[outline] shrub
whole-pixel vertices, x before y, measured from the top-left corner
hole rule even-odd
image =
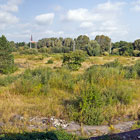
[[[16,134],[4,134],[0,136],[0,139],[3,140],[80,140],[80,139],[82,140],[82,138],[78,138],[77,136],[70,134],[62,130],[59,130],[55,131],[41,132],[37,132],[27,133],[27,132]]]
[[[133,50],[133,56],[138,57],[140,56],[140,51],[138,50]]]
[[[139,59],[133,67],[133,70],[137,72],[137,73],[140,78],[140,62]]]
[[[117,60],[119,59],[116,59],[112,62],[110,62],[103,65],[106,67],[117,67],[122,68],[122,64],[119,64],[121,63]]]
[[[119,104],[123,105],[127,105],[131,103],[132,101],[134,91],[132,89],[129,83],[127,83],[124,79],[124,71],[119,69],[120,68],[111,67],[93,66],[87,70],[82,77],[81,81],[82,80],[84,79],[84,83],[82,84],[81,82],[80,95],[76,97],[78,98],[72,100],[72,101],[67,104],[68,116],[69,114],[70,118],[76,120],[74,121],[82,122],[89,125],[97,125],[102,124],[106,121],[110,121],[111,115],[113,114],[106,114],[107,108],[110,106],[115,106]]]
[[[67,54],[64,54],[63,59],[63,65],[66,65],[70,70],[74,70],[74,71],[79,69],[81,67],[81,63],[85,60],[85,53],[82,51],[74,51],[76,52],[71,52]]]
[[[0,86],[6,86],[12,83],[18,79],[18,76],[9,76],[9,75],[5,77],[0,77]]]
[[[52,59],[49,59],[47,63],[48,64],[53,64],[54,63]]]
[[[43,48],[38,49],[38,52],[43,53],[48,53],[49,51],[49,49],[45,47],[41,47]]]
[[[102,123],[104,119],[102,113],[103,112],[102,107],[104,103],[103,99],[101,95],[101,92],[96,86],[90,85],[90,87],[89,87],[83,91],[82,90],[81,96],[81,100],[79,104],[80,104],[80,118],[83,123],[91,125],[91,124],[93,125],[97,125]]]
[[[20,54],[31,55],[37,55],[38,54],[38,50],[36,49],[24,49],[26,50],[22,50],[21,49]]]
[[[32,95],[40,95],[45,94],[43,95],[47,94],[50,87],[49,88],[49,84],[48,82],[52,73],[52,70],[49,68],[40,68],[42,69],[38,68],[40,69],[30,70],[31,69],[26,70],[22,76],[21,75],[21,79],[16,82],[15,81],[15,86],[12,90],[15,94]]]
[[[110,53],[106,52],[101,53],[105,56],[109,56],[109,54]]]

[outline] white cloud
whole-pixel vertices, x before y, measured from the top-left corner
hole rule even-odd
[[[91,13],[88,9],[80,8],[79,9],[75,9],[71,10],[68,11],[66,17],[64,17],[64,20],[73,21],[86,21],[99,20],[100,18],[100,14],[99,16],[96,12],[95,14]]]
[[[98,5],[97,8],[98,10],[107,11],[117,11],[118,13],[118,9],[119,11],[124,4],[125,6],[125,2],[120,2],[112,3],[109,1],[105,3],[103,3]]]
[[[111,35],[111,37],[118,37],[118,35],[120,39],[120,36],[128,34],[127,29],[121,22],[120,18],[122,13],[122,9],[125,4],[124,2],[111,2],[109,1],[104,3],[99,4],[95,7],[92,9],[86,9],[82,8],[78,9],[74,9],[68,10],[64,18],[66,20],[70,22],[74,22],[78,26],[77,30],[80,27],[83,32],[88,34],[93,37],[94,36],[100,34]]]
[[[82,22],[80,25],[81,28],[93,28],[93,25],[95,25],[91,22]]]
[[[62,31],[55,32],[51,30],[48,30],[44,33],[48,36],[59,36],[64,34],[64,32]]]
[[[54,13],[48,13],[46,14],[42,14],[35,17],[36,22],[39,24],[44,25],[51,24],[53,22],[55,14],[54,16]]]
[[[132,10],[136,11],[140,11],[140,0],[135,0],[137,1],[132,2]]]
[[[0,9],[3,11],[10,12],[17,12],[18,11],[18,7],[20,3],[21,5],[22,0],[8,0],[6,4],[0,5]]]
[[[5,12],[1,12],[0,15],[0,23],[2,24],[6,24],[4,25],[9,24],[17,23],[18,22],[18,18],[15,16],[9,13]]]
[[[14,24],[18,23],[19,19],[13,14],[13,12],[17,12],[18,10],[18,8],[19,4],[23,1],[21,0],[8,0],[7,3],[1,4],[0,7],[0,27],[1,25],[0,30],[3,30],[7,27],[9,27],[13,25]]]

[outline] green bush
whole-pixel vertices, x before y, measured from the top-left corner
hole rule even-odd
[[[106,119],[112,115],[110,113],[108,117],[106,113],[105,113],[109,105],[110,106],[115,106],[119,104],[126,105],[132,103],[133,94],[134,92],[131,87],[126,81],[124,83],[124,71],[116,67],[107,67],[97,66],[93,66],[87,70],[83,75],[81,80],[84,79],[84,84],[82,85],[81,83],[81,92],[80,96],[79,96],[70,103],[68,103],[66,107],[68,111],[68,116],[69,114],[70,118],[76,120],[74,121],[82,122],[89,125],[97,125],[102,124],[106,121],[109,121],[109,119]]]
[[[126,70],[125,77],[128,78],[139,78],[140,76],[140,61],[138,61],[140,60],[136,61],[136,64],[132,66],[129,66],[123,68]]]
[[[119,59],[116,59],[112,62],[110,62],[103,65],[106,67],[117,67],[122,68],[122,64],[119,64],[121,63],[117,60]]]
[[[15,87],[12,89],[15,94],[33,95],[46,95],[49,91],[50,88],[56,88],[64,90],[71,91],[72,92],[74,88],[75,81],[73,76],[72,76],[68,70],[62,69],[55,71],[49,68],[37,68],[39,69],[31,70],[26,70],[19,80],[16,82],[15,83]]]
[[[0,139],[3,140],[77,140],[75,139],[79,140],[82,140],[82,138],[80,138],[74,135],[66,133],[65,131],[61,130],[57,131],[59,130],[55,131],[43,132],[36,132],[28,133],[24,132],[23,134],[4,134],[0,136]]]
[[[47,63],[48,64],[53,64],[54,63],[52,59],[49,59]]]
[[[9,76],[9,75],[5,77],[0,77],[0,86],[6,86],[12,83],[18,79],[18,76]]]
[[[105,56],[109,56],[109,54],[110,53],[106,52],[101,53]]]
[[[40,68],[42,69],[38,68],[40,69],[30,70],[31,69],[26,70],[19,80],[16,82],[15,83],[15,88],[12,89],[15,94],[32,95],[38,95],[47,94],[50,87],[49,88],[49,84],[48,82],[52,73],[52,70],[49,68]]]
[[[74,51],[76,52],[71,52],[67,54],[64,54],[63,59],[63,65],[67,66],[70,70],[76,71],[77,70],[81,67],[81,63],[84,61],[86,56],[84,52],[82,51]]]
[[[22,50],[21,49],[20,54],[31,55],[37,55],[38,54],[38,50],[36,49],[24,49],[26,50]]]
[[[137,73],[140,78],[140,62],[139,59],[133,67],[133,70],[137,72]]]
[[[91,125],[96,125],[101,124],[104,120],[102,113],[103,111],[102,106],[103,108],[104,101],[101,95],[101,91],[95,86],[94,85],[90,85],[90,87],[89,87],[83,91],[82,90],[81,96],[81,100],[79,104],[80,110],[80,118],[83,123],[90,125],[93,124]]]
[[[43,53],[48,53],[49,51],[50,50],[46,47],[41,47],[43,48],[38,49],[38,52]]]

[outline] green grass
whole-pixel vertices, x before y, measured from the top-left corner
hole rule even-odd
[[[0,140],[85,140],[82,138],[80,138],[74,135],[66,133],[67,132],[61,131],[51,131],[47,132],[34,132],[30,133],[16,134],[1,134],[0,136]]]

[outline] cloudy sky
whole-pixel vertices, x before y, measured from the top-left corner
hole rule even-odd
[[[92,39],[94,39],[96,35],[100,35],[102,34],[107,35],[111,37],[113,41],[118,41],[122,40],[129,41],[133,41],[136,39],[140,38],[140,0],[0,0],[0,35],[4,34],[9,40],[20,41],[24,41],[28,42],[32,33],[34,41],[36,41],[42,38],[51,37],[70,37],[74,38],[82,34],[88,35]]]

